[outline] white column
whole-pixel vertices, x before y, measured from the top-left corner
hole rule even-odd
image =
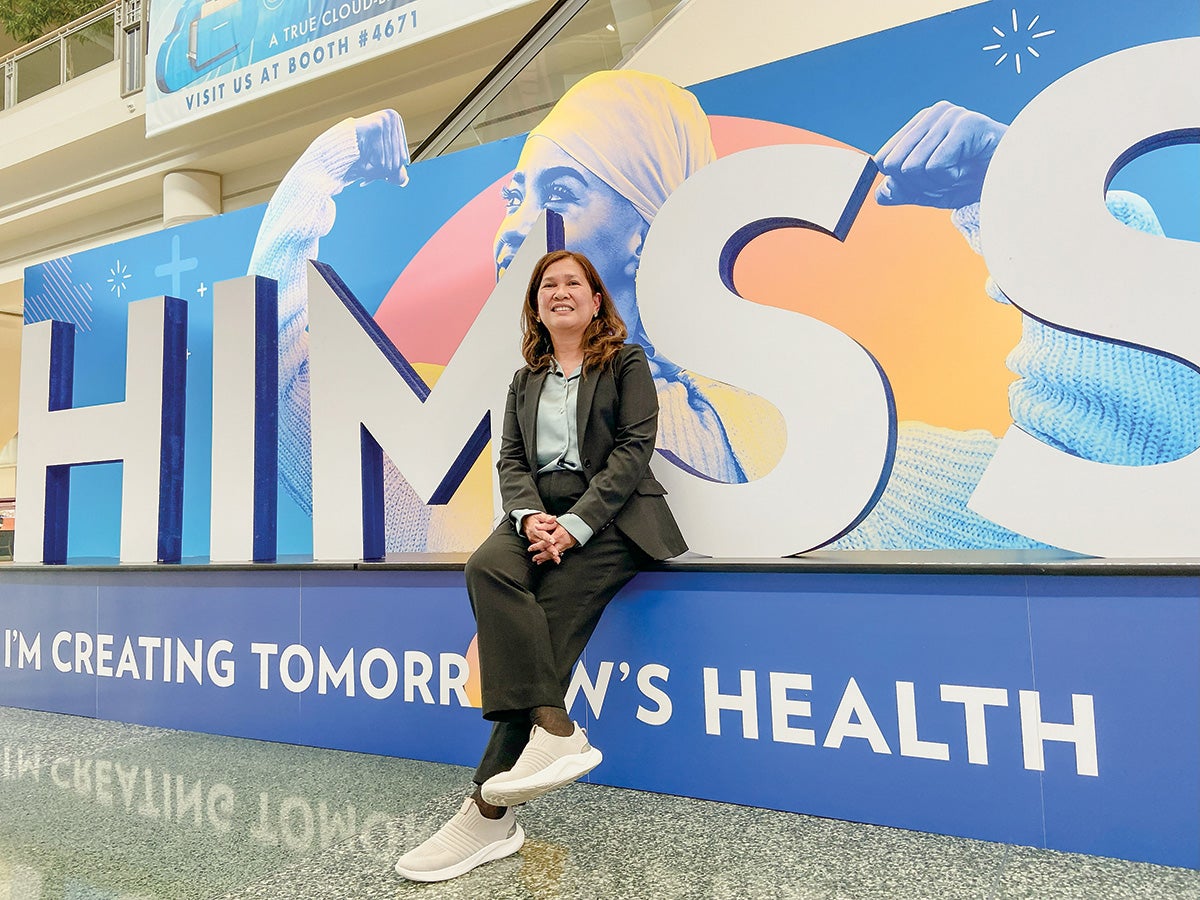
[[[181,170],[165,174],[163,182],[163,227],[167,228],[222,213],[222,183],[220,174],[196,170]]]

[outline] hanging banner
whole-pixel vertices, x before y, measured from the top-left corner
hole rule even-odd
[[[280,0],[169,0],[151,8],[148,57],[154,75],[146,84],[147,137],[158,134],[185,123],[424,40],[529,2],[524,0],[309,0],[300,3]]]

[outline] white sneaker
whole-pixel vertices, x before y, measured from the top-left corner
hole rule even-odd
[[[500,819],[494,820],[484,817],[473,800],[467,798],[458,812],[436,833],[419,846],[403,855],[395,865],[396,872],[411,881],[432,882],[448,880],[459,876],[484,863],[506,857],[518,851],[524,843],[524,831],[516,822],[514,812],[510,807]]]
[[[599,765],[603,757],[600,751],[589,744],[585,732],[576,724],[572,735],[564,737],[553,735],[536,725],[532,728],[530,740],[511,770],[491,777],[481,787],[481,796],[488,804],[511,807],[531,800],[559,787],[575,781]]]

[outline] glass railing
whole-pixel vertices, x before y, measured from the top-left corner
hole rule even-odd
[[[479,103],[466,109],[435,131],[433,138],[419,149],[417,158],[427,158],[523,133],[534,127],[573,84],[592,72],[619,67],[627,55],[678,6],[684,5],[679,0],[588,0],[564,6],[575,6],[569,17],[553,34],[518,64],[492,73],[496,84],[480,86],[491,90],[480,92]]]
[[[117,59],[119,2],[111,2],[47,35],[21,47],[0,59],[4,75],[3,109],[7,109]]]

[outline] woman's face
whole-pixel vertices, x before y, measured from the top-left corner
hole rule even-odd
[[[495,249],[498,278],[503,273],[542,211],[549,208],[563,217],[566,248],[587,256],[596,267],[602,279],[616,297],[626,281],[631,285],[639,250],[648,227],[641,215],[627,200],[551,141],[535,135],[526,140],[515,174],[503,191],[507,213],[496,235]]]
[[[598,312],[601,304],[601,294],[592,290],[582,266],[574,259],[567,257],[556,261],[547,267],[539,284],[537,300],[537,316],[550,333],[557,347],[560,340],[569,339],[577,342],[592,319]]]

